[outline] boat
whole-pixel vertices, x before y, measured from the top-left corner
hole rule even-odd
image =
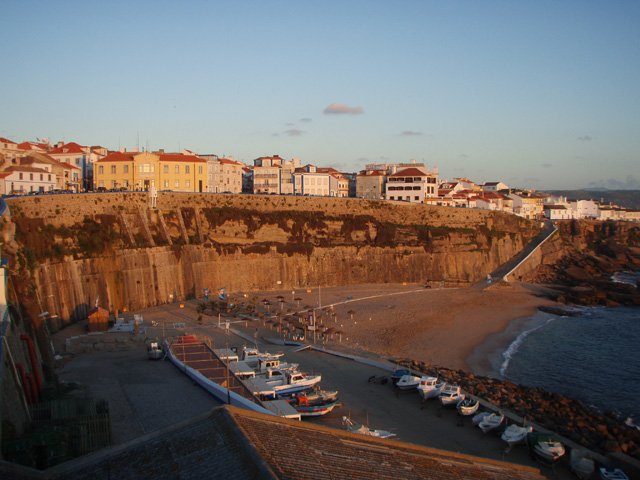
[[[420,382],[420,377],[415,376],[411,374],[403,375],[398,381],[395,386],[402,391],[411,391],[416,389]]]
[[[239,360],[244,362],[252,367],[256,367],[260,360],[266,361],[267,360],[273,360],[278,359],[284,355],[284,353],[279,353],[273,354],[264,352],[260,352],[257,348],[244,346]]]
[[[163,348],[159,346],[157,342],[152,342],[149,346],[147,350],[148,354],[148,358],[152,360],[158,360],[163,358],[164,357],[164,353]]]
[[[482,430],[483,433],[486,433],[490,431],[498,429],[502,424],[504,420],[504,415],[500,412],[498,413],[492,413],[486,416],[478,423],[478,427]]]
[[[473,417],[472,420],[473,425],[477,426],[481,423],[484,418],[492,414],[489,412],[480,412]]]
[[[321,381],[321,375],[309,376],[295,369],[288,369],[268,368],[266,374],[265,382],[272,387],[276,397],[281,397],[283,396],[302,392],[312,387]]]
[[[301,395],[305,395],[310,403],[325,403],[337,400],[338,391],[334,391],[317,389],[315,387],[305,390],[299,393],[280,397],[288,401],[290,398]]]
[[[391,376],[392,384],[394,385],[405,375],[412,375],[412,373],[409,369],[399,368],[400,369],[395,369]]]
[[[521,426],[523,427],[513,424],[505,428],[504,432],[502,433],[501,438],[509,445],[509,449],[515,445],[526,443],[525,442],[528,434],[533,430],[531,426],[527,427]]]
[[[434,398],[438,396],[442,389],[446,386],[446,382],[438,382],[437,377],[427,376],[422,376],[418,385],[417,389],[421,396],[424,401],[430,398]]]
[[[459,415],[465,416],[469,416],[475,414],[479,408],[479,400],[468,397],[460,401],[456,406]]]
[[[310,398],[304,393],[288,397],[286,400],[302,417],[321,416],[331,412],[337,404],[337,397],[334,397],[327,400],[321,397]]]
[[[460,386],[450,385],[446,385],[441,391],[438,396],[443,406],[456,405],[466,397],[462,394]]]
[[[589,453],[586,449],[572,448],[570,454],[570,464],[571,470],[575,473],[577,477],[584,480],[590,477],[595,468],[594,461]]]
[[[347,431],[360,434],[367,435],[379,438],[389,438],[395,436],[395,434],[388,431],[372,429],[364,425],[360,424],[354,424],[349,417],[343,416],[343,423],[345,426]]]
[[[605,466],[600,468],[600,476],[602,480],[627,480],[630,478],[620,469],[609,466]]]
[[[565,453],[565,447],[556,435],[549,433],[542,433],[532,432],[527,435],[527,443],[533,457],[545,464],[552,465],[556,463]]]

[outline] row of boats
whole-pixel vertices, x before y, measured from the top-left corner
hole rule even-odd
[[[407,392],[415,390],[420,394],[422,406],[427,399],[437,398],[443,407],[455,405],[460,416],[472,416],[472,424],[480,428],[484,434],[492,431],[498,433],[508,446],[505,453],[509,452],[515,445],[526,444],[534,458],[548,465],[553,465],[565,455],[566,450],[564,445],[558,436],[552,433],[534,432],[531,426],[508,425],[503,412],[478,412],[480,405],[479,400],[465,395],[459,386],[447,384],[436,377],[427,375],[419,377],[412,374],[410,370],[404,369],[397,369],[392,376],[392,382],[398,390]],[[589,453],[585,449],[571,449],[571,457],[570,462],[571,468],[578,478],[585,479],[589,478],[595,470],[595,464]],[[599,469],[601,480],[629,480],[626,475],[621,469],[604,466]]]

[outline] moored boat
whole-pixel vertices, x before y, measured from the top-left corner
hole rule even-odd
[[[459,415],[465,416],[469,416],[475,414],[479,408],[479,400],[468,397],[460,401],[456,406]]]
[[[565,447],[557,436],[553,434],[532,432],[527,435],[527,443],[533,457],[545,464],[552,465],[556,463],[565,453]]]
[[[399,380],[405,375],[412,375],[412,373],[410,370],[402,368],[397,368],[399,369],[395,369],[391,376],[392,384],[396,385]]]
[[[422,376],[418,385],[417,389],[423,400],[426,400],[430,398],[434,398],[438,396],[442,389],[446,386],[446,382],[438,382],[437,377],[427,376]]]
[[[502,424],[504,420],[504,415],[500,412],[498,413],[492,413],[486,416],[484,416],[478,424],[478,426],[482,431],[484,433],[498,429]]]
[[[272,387],[276,397],[280,397],[297,393],[310,389],[321,381],[321,375],[308,376],[300,371],[293,369],[282,370],[273,368],[267,370],[266,383]]]
[[[152,360],[158,360],[163,358],[164,354],[163,348],[159,346],[157,342],[152,342],[149,346],[147,352],[148,354],[148,358]]]
[[[460,386],[452,385],[446,385],[441,391],[438,396],[440,401],[443,406],[456,405],[466,397],[462,394]]]
[[[590,477],[595,468],[594,461],[586,449],[572,448],[570,454],[570,464],[571,470],[575,473],[577,477],[584,480]]]
[[[397,388],[402,391],[410,391],[415,390],[420,382],[420,377],[409,374],[410,375],[405,375],[400,378],[396,384]]]
[[[513,424],[508,426],[507,426],[501,436],[502,440],[503,440],[508,444],[509,448],[519,444],[524,444],[526,440],[528,434],[532,432],[532,426],[526,427]]]
[[[319,416],[325,415],[333,410],[337,404],[337,398],[326,400],[322,399],[318,400],[311,400],[303,393],[301,394],[286,398],[286,400],[302,417]]]

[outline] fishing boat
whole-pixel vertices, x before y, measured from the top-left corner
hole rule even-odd
[[[437,377],[427,376],[422,376],[418,385],[417,389],[421,396],[424,401],[430,398],[436,398],[447,383],[438,381]]]
[[[533,457],[545,464],[552,465],[556,463],[565,453],[565,448],[559,438],[553,434],[532,432],[527,435],[527,443]]]
[[[411,391],[416,389],[420,382],[420,377],[415,376],[410,374],[406,375],[403,375],[396,384],[397,388],[402,391]]]
[[[285,370],[274,368],[269,368],[266,373],[265,382],[272,387],[276,397],[280,397],[301,392],[310,388],[317,384],[321,381],[321,375],[309,376],[295,369],[289,369]]]
[[[399,369],[395,369],[391,376],[393,386],[394,385],[396,385],[399,380],[405,375],[412,375],[412,373],[410,370],[402,368],[397,368]]]
[[[360,434],[367,435],[379,438],[389,438],[395,436],[395,434],[388,431],[382,430],[372,429],[364,425],[360,424],[354,424],[349,417],[343,416],[343,423],[347,431]]]
[[[306,394],[303,393],[289,397],[285,399],[302,417],[321,416],[331,412],[337,404],[337,397],[327,400],[321,397],[317,397],[314,399],[310,399]]]
[[[505,428],[504,432],[502,433],[501,437],[508,445],[510,450],[514,445],[523,444],[526,442],[527,435],[532,432],[532,426],[526,427],[513,424]]]
[[[484,433],[498,429],[502,424],[504,420],[504,415],[500,412],[498,413],[492,413],[484,417],[478,424],[478,426],[482,431]]]
[[[486,412],[481,412],[475,415],[472,419],[472,421],[473,425],[477,426],[481,423],[484,418],[489,416],[492,413],[484,411]]]
[[[464,399],[466,395],[462,394],[460,386],[450,385],[446,385],[441,391],[438,396],[443,406],[456,405]]]
[[[465,416],[469,416],[475,414],[479,408],[479,400],[468,397],[460,401],[456,406],[459,415]]]
[[[627,480],[630,478],[620,469],[609,466],[605,466],[600,468],[600,476],[602,480]]]
[[[570,454],[570,465],[571,469],[576,475],[580,479],[584,480],[590,477],[595,468],[594,461],[589,453],[586,449],[572,448]]]
[[[239,360],[244,362],[253,367],[257,366],[260,360],[265,361],[278,359],[284,355],[284,353],[279,353],[273,354],[265,352],[260,352],[257,348],[244,346]]]

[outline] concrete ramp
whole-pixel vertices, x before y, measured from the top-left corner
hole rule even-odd
[[[309,344],[305,344],[290,350],[293,352],[298,352],[303,351],[309,349],[311,349],[311,345]]]

